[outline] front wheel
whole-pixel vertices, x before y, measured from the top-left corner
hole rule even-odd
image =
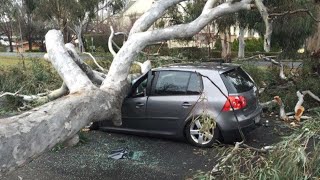
[[[193,145],[200,147],[212,147],[213,145],[219,137],[219,130],[215,121],[215,120],[209,117],[199,117],[192,120],[186,125],[185,130],[186,139]]]

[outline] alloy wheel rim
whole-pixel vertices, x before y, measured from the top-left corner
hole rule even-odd
[[[195,119],[195,120],[191,122],[190,129],[190,135],[193,141],[198,144],[203,145],[210,143],[214,137],[214,130],[215,124],[212,120],[208,126],[208,122],[204,122],[199,119]]]

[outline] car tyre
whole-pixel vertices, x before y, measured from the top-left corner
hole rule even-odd
[[[99,130],[99,126],[100,128],[99,123],[100,122],[93,122],[89,128],[89,130],[92,130],[90,131],[95,130]]]
[[[188,122],[184,129],[186,138],[189,143],[195,146],[200,147],[206,148],[211,147],[215,144],[213,143],[217,143],[220,141],[218,141],[220,137],[220,132],[216,124],[214,128],[210,130],[212,137],[213,138],[204,138],[202,144],[199,140],[201,135],[204,137],[205,136],[204,133],[200,133],[200,132],[197,134],[195,133],[197,128],[195,128],[196,126],[195,121],[192,120]],[[198,142],[197,140],[198,137]]]

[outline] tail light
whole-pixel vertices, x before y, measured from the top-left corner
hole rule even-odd
[[[229,111],[242,109],[246,107],[247,105],[247,103],[245,97],[241,96],[228,96],[228,99],[227,99],[225,104],[222,110],[223,111]],[[232,108],[233,106],[233,109]]]

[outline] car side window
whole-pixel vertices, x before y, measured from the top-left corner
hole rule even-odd
[[[202,84],[201,80],[197,74],[195,73],[186,72],[180,71],[160,71],[158,77],[157,81],[154,87],[154,89],[152,95],[195,95],[200,93],[201,92]]]
[[[154,95],[181,95],[186,94],[186,92],[190,75],[190,73],[189,72],[169,71],[161,71],[159,74],[158,80],[157,80],[154,92]]]
[[[194,73],[191,73],[191,74],[188,86],[187,93],[189,95],[197,95],[201,93],[202,89],[202,82],[201,78],[198,74]]]
[[[147,82],[148,80],[147,75],[143,77],[133,84],[131,94],[130,96],[134,98],[135,97],[141,97],[146,96]]]

